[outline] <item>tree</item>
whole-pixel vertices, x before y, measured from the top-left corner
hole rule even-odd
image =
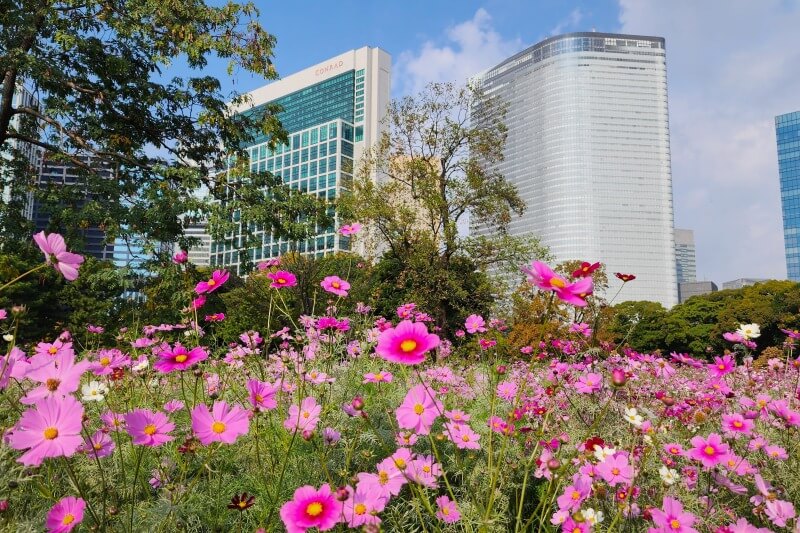
[[[533,247],[500,242],[509,239],[506,232],[513,213],[521,214],[525,207],[514,186],[499,173],[497,166],[502,159],[506,135],[504,106],[475,87],[446,84],[430,84],[421,94],[392,102],[387,111],[386,129],[376,145],[367,150],[359,165],[351,194],[341,200],[342,213],[347,217],[368,223],[373,247],[390,250],[392,261],[398,262],[403,273],[415,261],[440,269],[441,274],[431,274],[436,279],[449,279],[453,258],[468,256],[477,269],[485,270],[502,262],[521,263],[534,252]],[[466,220],[467,213],[473,222],[493,227],[498,234],[496,239],[465,238],[459,235],[459,224]],[[446,323],[445,310],[451,305],[449,293],[438,291],[439,302],[429,302],[440,326]],[[516,251],[509,257],[508,250]]]
[[[271,80],[278,76],[271,61],[275,39],[258,24],[255,5],[232,3],[208,5],[204,0],[58,0],[47,2],[29,0],[4,0],[0,12],[0,148],[8,148],[7,140],[39,147],[51,156],[64,159],[81,170],[78,185],[92,200],[79,209],[69,210],[63,223],[67,229],[95,225],[103,227],[108,239],[138,235],[155,241],[172,242],[181,232],[180,215],[189,212],[208,212],[209,202],[196,198],[195,191],[204,186],[214,198],[245,193],[263,184],[258,178],[229,180],[228,172],[215,172],[232,160],[245,161],[247,156],[243,149],[257,134],[274,144],[286,139],[276,115],[276,106],[263,106],[250,113],[231,113],[247,99],[236,92],[223,93],[220,81],[204,72],[213,56],[228,61],[228,74],[239,68]],[[0,245],[29,238],[29,230],[20,219],[19,204],[1,214]],[[26,173],[16,153],[9,162],[0,158],[0,175],[12,174],[14,183],[25,188]],[[85,159],[86,154],[111,163],[116,171],[113,179],[103,178]],[[15,104],[14,96],[26,84],[39,99],[42,105]],[[167,69],[174,64],[186,65],[188,75],[167,80]]]

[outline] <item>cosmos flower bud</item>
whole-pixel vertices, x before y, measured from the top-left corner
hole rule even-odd
[[[0,500],[0,513],[2,513],[7,511],[9,507],[9,503],[8,500],[2,499],[4,500]]]
[[[621,387],[625,385],[627,381],[627,377],[624,370],[619,368],[615,368],[612,372],[612,384],[617,387]]]
[[[498,365],[496,369],[497,373],[501,375],[504,375],[507,371],[507,367],[504,365]]]
[[[301,435],[304,440],[308,441],[312,439],[314,434],[315,433],[311,430],[304,430]]]
[[[356,411],[360,411],[363,410],[364,406],[364,401],[362,397],[358,396],[357,396],[352,399],[351,405]]]
[[[669,396],[666,396],[661,399],[665,406],[670,407],[674,405],[675,403],[675,399]]]
[[[347,486],[341,486],[336,489],[335,496],[338,501],[343,502],[347,501],[350,497],[350,492]]]
[[[552,458],[547,461],[547,467],[550,471],[554,471],[558,470],[561,466],[561,462],[557,459],[556,458]]]

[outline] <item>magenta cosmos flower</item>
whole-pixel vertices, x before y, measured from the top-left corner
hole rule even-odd
[[[277,391],[277,387],[267,382],[262,382],[255,379],[249,379],[246,384],[249,394],[249,400],[254,409],[265,410],[273,409],[277,407],[277,402],[275,398]]]
[[[69,252],[67,250],[65,242],[62,236],[54,233],[47,236],[43,231],[33,235],[33,239],[44,254],[48,264],[52,264],[56,270],[60,272],[68,281],[72,281],[78,278],[78,269],[85,259],[81,255]]]
[[[185,250],[181,250],[172,256],[172,262],[179,265],[187,262],[188,260],[188,252]]]
[[[305,533],[307,529],[315,527],[322,531],[330,530],[338,523],[342,510],[342,504],[337,501],[328,484],[323,484],[318,491],[309,485],[297,488],[292,499],[285,503],[280,510],[280,515],[288,533]]]
[[[45,458],[65,456],[72,456],[84,441],[81,433],[84,408],[72,395],[62,398],[47,397],[39,400],[34,407],[25,411],[17,424],[8,437],[8,441],[11,447],[18,450],[29,450],[17,460],[27,466],[39,466]]]
[[[385,360],[408,365],[421,363],[425,358],[425,353],[437,347],[441,341],[437,335],[429,333],[424,323],[414,322],[403,320],[396,327],[387,329],[380,333],[375,350],[377,354]]]
[[[691,439],[692,449],[688,450],[687,456],[700,462],[705,467],[710,469],[722,462],[729,452],[729,448],[727,444],[722,441],[721,436],[715,433],[711,433],[706,440],[701,436],[696,436]]]
[[[228,281],[230,275],[229,272],[222,270],[216,270],[212,273],[212,277],[208,280],[199,282],[194,289],[197,294],[204,294],[213,292],[219,288]]]
[[[76,526],[82,522],[86,505],[83,499],[71,496],[60,499],[50,510],[47,516],[45,525],[48,532],[55,533],[67,533],[73,530]]]
[[[585,298],[593,293],[593,283],[591,277],[582,278],[571,284],[564,278],[556,273],[545,264],[535,260],[529,267],[523,267],[522,270],[527,276],[528,282],[535,285],[542,290],[548,291],[552,291],[562,300],[573,305],[581,307],[586,306]]]
[[[208,358],[207,352],[201,347],[196,347],[190,350],[178,343],[172,348],[166,349],[158,353],[159,359],[152,365],[155,369],[163,373],[167,373],[175,371],[183,371],[200,362]]]
[[[249,430],[249,424],[248,411],[236,405],[230,407],[225,401],[215,401],[211,410],[204,404],[198,405],[191,411],[192,429],[202,444],[207,446],[213,442],[221,442],[227,444],[233,444],[239,436],[247,434]]]
[[[419,434],[425,435],[429,434],[432,425],[435,420],[443,411],[442,403],[435,399],[435,392],[421,383],[411,388],[407,394],[403,402],[396,410],[396,418],[401,429],[409,429]]]
[[[132,439],[133,444],[155,447],[175,439],[167,433],[174,429],[175,425],[169,421],[168,417],[164,413],[158,412],[154,412],[144,409],[137,409],[125,415],[126,428]]]
[[[344,225],[339,229],[340,234],[344,236],[349,236],[354,235],[360,232],[363,226],[359,223],[351,223],[353,224]]]
[[[266,275],[272,281],[269,287],[277,289],[282,288],[292,287],[297,285],[297,278],[293,273],[282,270],[281,271],[271,272]]]
[[[663,509],[651,509],[653,524],[659,527],[658,531],[667,531],[677,533],[699,533],[692,526],[696,519],[693,513],[685,512],[680,501],[669,497],[664,497],[663,502]]]
[[[350,284],[337,276],[327,276],[320,283],[321,287],[326,291],[341,297],[346,297],[350,288]]]

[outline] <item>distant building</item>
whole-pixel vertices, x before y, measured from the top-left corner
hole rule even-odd
[[[788,279],[794,281],[800,281],[800,111],[775,116],[776,138],[783,221],[786,262]]]
[[[197,266],[208,267],[210,264],[211,237],[207,232],[207,220],[203,219],[190,219],[188,218],[184,220],[184,235],[188,238],[194,238],[198,240],[198,244],[191,246],[188,250],[188,261]]]
[[[383,127],[382,121],[389,103],[391,60],[389,54],[379,48],[363,47],[339,55],[250,92],[251,101],[234,109],[239,113],[255,113],[262,105],[279,104],[283,110],[277,115],[289,135],[289,143],[270,149],[266,136],[260,135],[248,148],[251,171],[268,172],[282,178],[283,182],[296,189],[331,200],[339,197],[352,181],[354,164],[366,148],[378,141]],[[240,227],[224,240],[211,242],[210,265],[228,267],[244,276],[241,254],[247,254],[252,262],[280,256],[295,246],[299,253],[318,257],[351,248],[351,239],[336,232],[337,226],[345,222],[336,217],[335,224],[326,228],[319,228],[316,235],[298,243],[290,243],[257,226],[253,232],[261,242],[246,249],[244,228]]]
[[[18,201],[23,215],[27,219],[31,220],[33,207],[32,194],[28,187],[29,183],[19,183],[17,176],[10,176],[0,175],[0,201],[7,204],[13,200]],[[37,174],[40,164],[43,150],[38,146],[14,139],[10,139],[0,149],[0,156],[7,160],[11,160],[14,151],[28,164],[31,175]],[[23,83],[18,83],[14,93],[12,104],[13,108],[27,107],[35,109],[40,108],[40,103],[34,94]],[[36,128],[29,115],[21,114],[15,114],[10,120],[9,127],[17,131]],[[0,90],[3,85],[0,79]],[[38,137],[38,131],[34,136]]]
[[[750,286],[758,283],[768,281],[768,279],[764,278],[742,278],[730,281],[723,282],[722,286],[723,290],[732,289],[740,289],[746,286]]]
[[[52,208],[59,209],[58,204],[59,197],[71,198],[71,207],[81,208],[92,199],[85,187],[84,170],[75,163],[45,156],[41,160],[36,186],[40,195],[48,195],[53,197],[53,202],[42,202],[40,198],[34,197],[31,203],[30,217],[35,226],[35,231],[64,231],[64,229],[51,227]],[[111,260],[114,256],[114,245],[105,242],[106,236],[102,228],[88,225],[78,231],[84,239],[84,248],[78,251],[101,260]],[[114,179],[115,167],[110,163],[88,155],[78,156],[79,160],[93,169],[101,178]]]
[[[543,40],[474,78],[485,92],[508,106],[505,121],[508,131],[503,161],[496,168],[515,187],[528,207],[522,216],[512,218],[507,231],[513,236],[533,235],[541,239],[558,261],[571,260],[601,261],[609,274],[609,294],[614,294],[623,283],[612,275],[616,272],[636,274],[636,282],[627,285],[621,295],[624,300],[651,300],[669,307],[677,303],[677,295],[665,40],[659,37],[588,32],[560,35]],[[491,237],[497,228],[473,225],[472,234]]]
[[[679,284],[678,289],[680,303],[684,302],[689,298],[694,296],[712,293],[717,291],[718,289],[717,285],[710,281],[701,281],[699,282],[695,281],[693,282],[684,282]]]
[[[678,283],[692,282],[696,281],[696,253],[693,230],[681,229],[676,228],[674,231],[675,239],[675,251],[677,279]]]

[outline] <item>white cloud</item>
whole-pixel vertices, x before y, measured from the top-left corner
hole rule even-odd
[[[492,27],[490,14],[482,8],[477,10],[473,18],[449,28],[445,31],[446,41],[439,43],[427,40],[418,52],[408,51],[401,53],[398,59],[393,83],[400,94],[413,94],[419,91],[430,82],[452,81],[461,83],[481,71],[491,67],[524,47],[524,43],[518,38],[506,40]]]
[[[663,36],[666,40],[670,106],[672,162],[676,225],[694,229],[698,259],[698,276],[719,282],[741,277],[786,277],[774,124],[775,115],[800,109],[800,49],[797,45],[797,32],[800,27],[800,2],[775,0],[719,0],[698,2],[694,0],[620,0],[620,32]]]
[[[583,13],[580,8],[576,8],[571,11],[567,17],[559,22],[550,32],[550,36],[561,34],[570,29],[578,27],[583,18]]]

